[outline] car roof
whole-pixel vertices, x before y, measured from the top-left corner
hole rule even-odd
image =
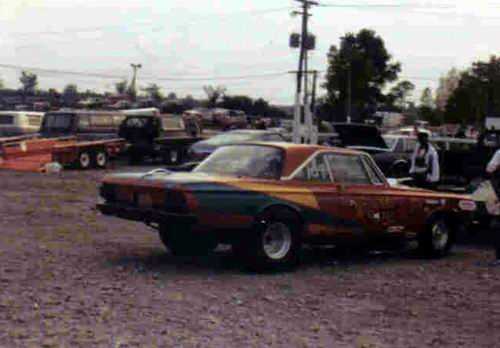
[[[318,152],[325,151],[346,155],[361,155],[365,154],[364,152],[351,149],[333,147],[307,144],[301,144],[282,142],[246,142],[242,144],[233,144],[231,145],[243,146],[247,145],[248,146],[254,145],[272,147],[278,148],[284,151],[286,156],[285,165],[283,172],[283,176],[289,176],[301,165],[314,154]]]

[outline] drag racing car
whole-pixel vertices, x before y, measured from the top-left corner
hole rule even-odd
[[[109,175],[104,178],[100,190],[101,202],[96,206],[103,214],[133,221],[140,221],[158,230],[160,239],[173,254],[188,255],[210,252],[219,244],[231,244],[236,254],[250,267],[257,270],[286,268],[298,264],[301,246],[305,244],[382,243],[398,240],[417,239],[421,250],[427,255],[437,257],[445,256],[452,247],[457,230],[467,216],[475,210],[476,204],[467,196],[390,185],[370,156],[357,150],[289,143],[247,143],[221,147],[189,173],[174,173],[161,169],[144,173],[126,173]]]

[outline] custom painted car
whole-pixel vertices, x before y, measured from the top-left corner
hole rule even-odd
[[[475,210],[475,203],[467,196],[434,192],[390,185],[369,155],[355,150],[309,145],[282,143],[249,143],[221,147],[189,173],[173,173],[162,169],[145,173],[114,174],[104,177],[100,190],[101,202],[96,206],[103,214],[145,223],[157,229],[164,244],[174,254],[192,254],[211,251],[220,243],[232,245],[235,252],[250,266],[256,269],[287,267],[298,264],[301,246],[307,244],[372,243],[416,238],[424,252],[435,257],[446,255],[452,246],[455,234],[463,219]]]

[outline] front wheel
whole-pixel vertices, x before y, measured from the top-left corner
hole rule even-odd
[[[425,231],[419,235],[419,250],[426,256],[437,258],[443,257],[448,254],[453,244],[454,237],[452,229],[447,220],[441,217],[431,219]]]
[[[251,270],[258,271],[289,269],[299,264],[300,248],[301,250],[300,222],[294,213],[286,211],[276,211],[259,220],[253,231],[246,236],[234,247],[237,254],[244,258],[244,262]]]
[[[193,256],[206,255],[215,250],[218,244],[217,240],[214,236],[206,234],[200,234],[200,235],[192,233],[189,226],[175,225],[167,225],[163,224],[160,226],[159,235],[161,240],[166,248],[173,254],[177,256]]]
[[[81,151],[78,157],[78,164],[79,168],[85,170],[90,168],[92,163],[90,153],[86,151]]]

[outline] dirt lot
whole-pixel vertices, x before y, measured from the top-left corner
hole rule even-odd
[[[486,266],[494,254],[488,249],[475,246],[460,246],[450,258],[437,261],[423,260],[410,255],[384,254],[343,257],[322,253],[305,252],[305,263],[296,273],[261,275],[244,273],[227,250],[210,257],[197,259],[176,259],[166,253],[156,234],[142,225],[100,216],[93,208],[96,201],[97,182],[104,172],[65,172],[60,177],[3,171],[0,176],[0,347],[242,347],[497,347],[500,340],[500,269]]]

